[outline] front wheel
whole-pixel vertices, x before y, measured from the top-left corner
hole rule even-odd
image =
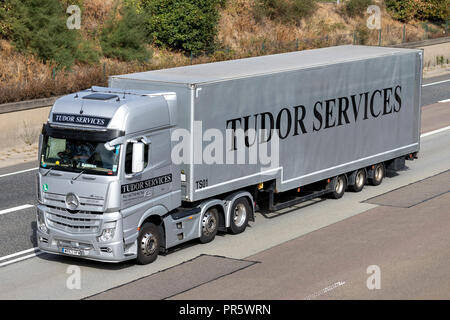
[[[161,244],[162,235],[158,227],[152,223],[146,223],[141,227],[138,239],[138,247],[137,260],[139,264],[145,265],[153,262],[156,260],[159,253],[159,249]]]

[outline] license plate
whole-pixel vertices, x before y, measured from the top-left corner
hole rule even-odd
[[[83,255],[82,254],[82,251],[77,249],[67,248],[63,248],[61,249],[62,253],[70,255],[79,256]]]

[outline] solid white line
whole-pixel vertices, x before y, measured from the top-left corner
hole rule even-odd
[[[35,170],[38,170],[38,168],[30,168],[32,169],[27,169],[15,172],[5,174],[1,175],[0,174],[0,178],[9,176],[23,173]]]
[[[448,127],[445,127],[432,131],[422,134],[421,135],[420,137],[422,138],[427,136],[436,134],[442,132],[449,130],[450,130],[450,126],[446,126]]]
[[[33,247],[35,248],[32,248],[18,252],[11,254],[6,256],[0,257],[0,261],[8,260],[8,259],[21,255],[35,251],[39,251],[38,247]]]
[[[26,204],[24,205],[23,205],[7,209],[5,209],[0,211],[0,215],[6,214],[12,212],[21,210],[29,208],[34,207],[34,205]]]
[[[443,103],[450,102],[450,99],[448,99],[444,100],[438,101],[438,103]]]
[[[1,267],[17,262],[31,258],[39,255],[43,253],[45,253],[41,251],[38,251],[34,253],[29,255],[25,256],[12,260],[1,263],[0,262],[0,267]]]
[[[445,80],[437,82],[426,84],[422,85],[422,87],[425,87],[435,85],[444,83],[449,82],[450,82],[450,79],[446,80]]]

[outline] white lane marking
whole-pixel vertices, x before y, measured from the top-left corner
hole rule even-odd
[[[345,285],[346,282],[344,281],[339,281],[323,289],[304,298],[304,300],[310,300],[314,298],[318,297],[339,287]]]
[[[32,248],[18,252],[11,254],[6,256],[0,257],[0,261],[2,261],[10,259],[14,257],[29,253],[35,251],[33,252],[39,251],[38,247],[33,247],[35,248]]]
[[[12,212],[22,210],[29,208],[34,207],[34,205],[26,204],[24,205],[23,205],[6,209],[2,210],[0,210],[0,215],[6,214]]]
[[[450,79],[446,80],[445,80],[432,83],[422,85],[422,87],[432,86],[435,85],[444,83],[449,82],[450,82]]]
[[[0,263],[0,267],[1,267],[17,262],[25,260],[31,258],[35,257],[43,253],[45,253],[41,251],[37,251],[33,253],[32,254],[17,258],[17,259],[10,260],[2,263]]]
[[[450,99],[448,99],[444,100],[438,101],[438,103],[443,103],[450,102]]]
[[[38,168],[30,168],[32,169],[27,169],[15,172],[5,174],[1,175],[0,174],[0,178],[9,176],[23,173],[35,170],[38,170]]]
[[[449,130],[450,130],[450,126],[446,126],[448,127],[444,127],[436,130],[421,134],[420,138],[421,137],[422,138],[427,136],[436,134],[442,132]]]

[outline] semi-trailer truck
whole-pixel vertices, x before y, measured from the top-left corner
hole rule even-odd
[[[405,160],[417,158],[420,140],[420,106],[423,54],[422,50],[349,45],[203,64],[109,77],[108,87],[95,87],[59,98],[54,104],[39,139],[39,156],[37,222],[37,240],[40,251],[108,262],[136,259],[141,265],[153,262],[160,253],[194,238],[205,244],[213,240],[218,232],[243,233],[257,211],[275,211],[318,197],[341,198],[347,189],[359,193],[367,183],[379,185],[388,170],[399,170],[405,166]]]

